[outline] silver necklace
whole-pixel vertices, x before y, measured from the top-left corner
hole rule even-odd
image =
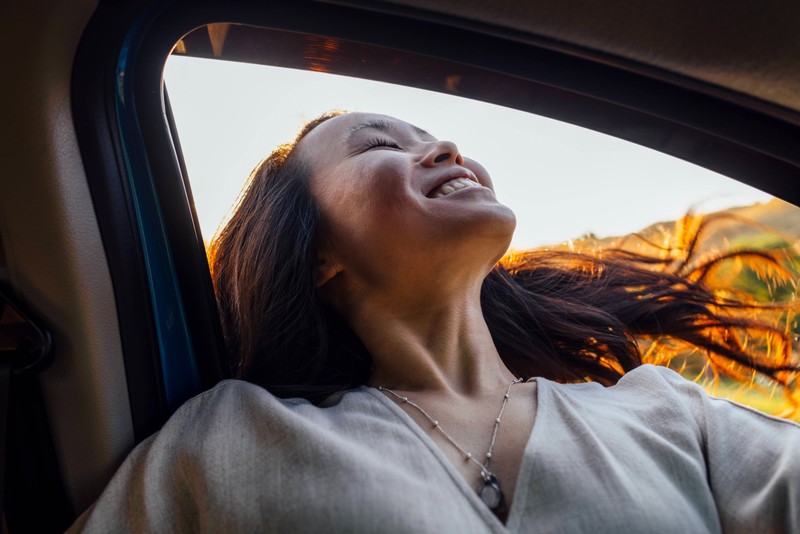
[[[382,386],[378,386],[379,391],[390,393],[404,404],[408,404],[417,410],[430,422],[434,429],[438,430],[462,455],[466,461],[471,461],[479,467],[482,480],[477,489],[477,493],[480,499],[496,514],[502,514],[506,512],[506,506],[505,497],[497,477],[489,468],[496,439],[503,413],[510,396],[511,388],[516,384],[522,382],[523,378],[517,378],[510,383],[503,397],[501,408],[494,422],[494,426],[488,450],[484,456],[483,462],[479,461],[472,453],[465,450],[443,429],[439,422],[418,405],[405,396],[401,396],[390,389]]]

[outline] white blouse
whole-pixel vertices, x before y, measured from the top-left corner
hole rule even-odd
[[[724,400],[710,397],[699,387],[666,368],[645,365],[627,374],[612,388],[595,384],[559,384],[539,377],[537,417],[525,451],[507,524],[498,521],[423,430],[394,403],[372,387],[348,391],[319,408],[302,399],[280,400],[261,388],[245,382],[228,380],[187,402],[157,434],[135,447],[96,503],[80,517],[70,531],[107,532],[460,532],[615,533],[800,532],[800,426]]]

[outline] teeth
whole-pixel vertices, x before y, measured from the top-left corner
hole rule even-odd
[[[437,198],[445,196],[458,190],[470,187],[480,187],[480,185],[468,178],[460,177],[455,179],[451,180],[440,186],[432,196],[432,198]]]

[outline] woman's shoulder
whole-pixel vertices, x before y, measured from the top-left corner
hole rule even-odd
[[[599,420],[615,417],[628,421],[640,420],[648,424],[663,423],[679,423],[693,420],[699,428],[734,415],[779,425],[797,427],[796,423],[767,414],[730,400],[709,395],[701,385],[685,378],[675,371],[663,366],[644,364],[628,372],[615,384],[607,387],[595,382],[562,384],[540,379],[540,400],[548,403],[562,413],[579,410],[588,417],[596,416]]]
[[[656,395],[667,390],[680,392],[702,387],[684,378],[673,370],[666,367],[649,364],[643,364],[623,375],[615,385],[605,386],[597,382],[560,383],[540,378],[536,379],[540,385],[544,385],[547,389],[565,394],[571,394],[583,396],[598,396],[603,397],[629,393],[649,395]]]
[[[645,395],[657,395],[672,394],[680,396],[704,394],[703,388],[698,384],[685,378],[674,370],[664,366],[649,364],[643,364],[628,372],[612,387],[619,391],[628,391],[635,392]]]
[[[185,402],[162,427],[161,434],[184,435],[199,429],[207,436],[218,433],[224,435],[232,428],[236,428],[241,432],[251,432],[265,426],[274,430],[304,427],[313,427],[321,430],[341,424],[346,424],[347,420],[371,409],[375,402],[373,396],[368,394],[363,387],[338,393],[322,403],[315,404],[304,398],[280,398],[259,385],[237,379],[229,379],[221,382]]]
[[[538,378],[537,381],[546,383],[549,388],[569,393],[592,395],[592,394],[601,395],[633,392],[650,393],[655,394],[657,390],[689,391],[702,390],[700,386],[693,382],[688,380],[672,369],[662,366],[650,364],[643,364],[624,374],[617,383],[610,386],[604,386],[597,382],[563,383],[554,382],[546,379]]]
[[[365,402],[370,396],[364,393],[363,388],[359,388],[338,392],[321,403],[315,404],[305,398],[293,397],[286,398],[277,396],[261,386],[247,381],[235,379],[225,379],[207,390],[186,401],[175,413],[173,418],[195,419],[199,416],[216,414],[224,416],[232,412],[239,414],[243,412],[252,412],[247,415],[254,415],[253,410],[279,415],[288,415],[292,413],[326,413],[328,408],[335,407],[347,399],[348,404],[359,404]]]
[[[172,416],[167,424],[186,421],[195,421],[199,418],[208,418],[225,417],[240,412],[244,409],[250,410],[256,407],[267,408],[269,413],[284,406],[288,408],[302,401],[302,399],[294,399],[286,400],[278,398],[262,387],[249,382],[233,379],[228,379],[220,382],[186,401]]]
[[[182,411],[223,407],[231,403],[246,402],[258,402],[270,404],[274,403],[292,405],[308,401],[298,398],[282,399],[276,396],[263,387],[247,381],[236,379],[227,379],[219,382],[211,388],[200,393],[186,401],[178,411]]]
[[[595,421],[607,421],[611,419],[618,419],[630,422],[640,420],[650,423],[657,421],[683,421],[695,419],[699,408],[707,395],[700,386],[684,378],[676,372],[665,367],[646,364],[627,372],[615,385],[605,386],[597,382],[575,383],[558,383],[547,380],[539,380],[540,392],[539,396],[540,402],[563,416],[570,414]]]

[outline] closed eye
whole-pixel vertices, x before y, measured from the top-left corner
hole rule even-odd
[[[379,138],[371,138],[366,141],[366,145],[368,150],[374,148],[385,147],[397,149],[402,148],[397,144],[389,139],[383,138]]]

